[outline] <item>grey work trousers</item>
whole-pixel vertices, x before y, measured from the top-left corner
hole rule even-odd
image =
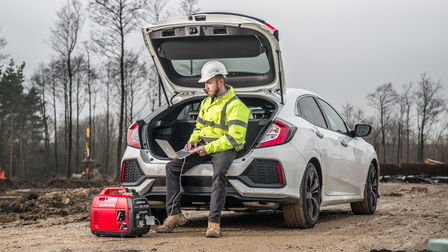
[[[192,167],[211,160],[213,167],[213,173],[211,191],[210,208],[208,220],[210,222],[215,222],[220,223],[221,216],[221,212],[224,208],[226,196],[226,185],[227,187],[226,176],[227,172],[236,155],[236,151],[233,149],[204,156],[200,156],[197,154],[190,155],[185,160],[185,164],[183,159],[174,159],[166,164],[166,209],[168,215],[173,215],[181,212],[181,195],[178,195],[180,190],[180,173],[183,165],[183,172],[187,171]]]

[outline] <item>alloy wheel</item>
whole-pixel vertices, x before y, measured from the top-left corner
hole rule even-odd
[[[374,209],[376,208],[378,193],[378,179],[376,175],[376,171],[375,169],[371,169],[369,170],[368,189],[368,194],[369,206]]]
[[[306,208],[308,211],[309,217],[314,221],[316,221],[318,217],[319,213],[320,202],[319,183],[319,178],[314,169],[311,169],[308,175],[305,188],[305,196]]]

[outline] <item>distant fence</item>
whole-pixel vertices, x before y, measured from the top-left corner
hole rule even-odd
[[[448,176],[448,164],[435,164],[413,163],[404,163],[399,166],[395,164],[387,163],[381,163],[380,166],[380,175],[384,176],[385,175],[400,175],[404,176],[409,175],[418,175],[431,177],[440,176]]]

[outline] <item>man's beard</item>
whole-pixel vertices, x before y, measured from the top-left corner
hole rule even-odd
[[[204,91],[209,97],[214,98],[216,95],[216,91],[215,94],[214,92],[212,96],[211,93],[208,91],[204,89],[203,88]]]

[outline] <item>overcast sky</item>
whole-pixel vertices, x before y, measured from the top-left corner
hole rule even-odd
[[[280,30],[280,43],[284,62],[287,86],[307,89],[322,95],[339,110],[344,102],[349,102],[359,107],[367,108],[365,95],[381,84],[391,81],[398,90],[403,83],[417,82],[423,72],[443,83],[445,96],[448,96],[448,0],[376,0],[372,1],[354,0],[331,0],[323,1],[311,0],[307,1],[291,0],[264,1],[258,0],[227,0],[223,1],[207,0],[200,0],[198,7],[203,11],[220,11],[242,13],[263,19]],[[8,41],[6,52],[18,62],[26,61],[26,72],[28,79],[40,62],[49,62],[53,52],[45,41],[49,38],[50,28],[56,19],[55,11],[66,1],[58,0],[0,0],[0,35]],[[143,49],[143,40],[138,32],[132,39],[136,48]],[[170,5],[172,15],[178,7],[178,0],[171,0]],[[88,39],[88,32],[84,32],[82,39]],[[84,6],[88,0],[83,0]]]

